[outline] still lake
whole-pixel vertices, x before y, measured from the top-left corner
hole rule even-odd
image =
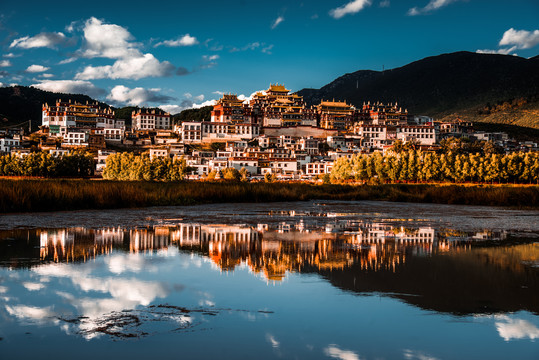
[[[539,211],[487,207],[373,202],[306,201],[302,202],[254,204],[227,204],[118,210],[0,215],[0,359],[52,358],[61,359],[129,358],[186,359],[190,358],[283,359],[539,359]]]

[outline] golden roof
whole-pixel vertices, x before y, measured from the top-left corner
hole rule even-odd
[[[285,92],[287,93],[291,91],[287,89],[281,84],[270,84],[270,86],[267,92]]]
[[[346,107],[348,108],[352,106],[346,103],[346,101],[334,101],[336,100],[330,101],[326,101],[322,100],[320,104],[321,106],[336,107]]]
[[[220,100],[219,98],[218,104],[230,104],[228,103],[242,104],[243,102],[242,100],[238,99],[237,95],[233,94],[223,94],[222,98]]]

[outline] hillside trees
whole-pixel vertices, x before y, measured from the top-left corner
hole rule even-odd
[[[426,181],[471,182],[535,183],[539,182],[539,153],[534,152],[526,153],[514,153],[505,155],[493,153],[483,155],[479,153],[473,154],[463,152],[456,154],[451,152],[439,154],[430,152],[426,153],[420,151],[410,150],[397,153],[391,152],[386,155],[377,152],[371,155],[358,154],[350,159],[342,157],[336,160],[330,176],[333,182],[340,182],[352,179],[359,181],[371,181],[396,182],[400,181],[411,182]]]
[[[54,156],[48,153],[42,152],[31,153],[19,156],[13,155],[6,155],[0,156],[0,176],[25,176],[48,177],[86,177],[92,175],[95,168],[95,162],[93,157],[90,153],[79,151],[74,151],[62,156]]]
[[[184,159],[158,158],[150,159],[149,154],[145,153],[138,155],[125,152],[109,155],[106,160],[106,166],[103,173],[103,178],[113,180],[142,180],[151,181],[155,180],[166,181],[178,181],[183,180],[188,170]]]

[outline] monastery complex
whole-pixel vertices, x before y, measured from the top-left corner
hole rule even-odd
[[[270,173],[284,179],[312,178],[329,173],[338,158],[389,150],[397,140],[404,144],[411,142],[416,149],[432,151],[438,150],[440,140],[450,137],[492,142],[508,151],[537,150],[537,143],[517,143],[504,133],[474,132],[472,124],[458,120],[451,122],[440,122],[426,116],[412,115],[396,103],[366,102],[357,107],[342,100],[330,99],[308,106],[301,95],[292,92],[281,84],[271,84],[267,90],[255,93],[249,100],[243,100],[232,94],[225,94],[217,101],[208,117],[202,120],[188,120],[175,123],[172,115],[159,109],[139,108],[131,113],[131,125],[116,117],[113,109],[101,103],[80,103],[58,100],[53,104],[43,104],[40,149],[59,157],[74,149],[86,149],[96,154],[97,175],[105,168],[107,156],[118,151],[149,152],[150,158],[169,157],[183,157],[191,170],[190,178],[201,178],[213,171],[221,171],[227,168],[245,169],[254,177]],[[31,151],[18,134],[0,134],[0,152],[22,155]]]

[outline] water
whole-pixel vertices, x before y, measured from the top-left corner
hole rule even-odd
[[[40,357],[60,359],[85,358],[225,358],[248,359],[296,358],[306,359],[539,359],[539,212],[495,208],[418,204],[314,201],[297,203],[255,204],[230,204],[125,210],[64,212],[41,214],[17,214],[0,216],[0,359],[20,359]]]

